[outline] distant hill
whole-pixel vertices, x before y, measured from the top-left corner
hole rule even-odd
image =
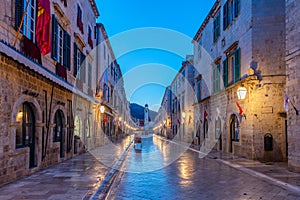
[[[139,105],[135,103],[131,103],[130,106],[130,110],[132,118],[143,120],[144,120],[144,106]],[[149,109],[149,121],[154,121],[155,118],[157,114],[158,113]]]

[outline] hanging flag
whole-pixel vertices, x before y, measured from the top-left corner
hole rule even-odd
[[[288,112],[288,108],[289,98],[287,94],[284,94],[284,108],[286,111],[287,112]]]
[[[243,116],[243,111],[241,107],[237,101],[236,104],[239,110],[239,115],[242,116]]]
[[[50,13],[50,1],[48,0],[38,0],[38,10],[37,14],[36,33],[36,41],[40,50],[43,56],[50,52],[51,47],[50,36],[50,21],[51,17]]]
[[[180,119],[177,120],[177,121],[180,126],[181,121],[180,123]]]
[[[207,120],[208,113],[207,113],[205,109],[204,114],[204,121]]]

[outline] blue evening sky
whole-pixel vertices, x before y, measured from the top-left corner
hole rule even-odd
[[[161,102],[166,86],[170,85],[177,72],[181,66],[181,62],[184,61],[186,55],[192,54],[193,50],[191,41],[216,0],[186,0],[182,1],[176,0],[150,0],[146,1],[140,0],[96,0],[100,13],[99,22],[103,23],[107,32],[116,56],[117,61],[120,65],[123,74],[127,99],[133,103],[137,103],[141,105],[149,104],[151,110],[157,110]]]

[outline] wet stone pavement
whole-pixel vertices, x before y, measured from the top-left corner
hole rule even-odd
[[[289,199],[300,199],[300,193],[295,192],[275,185],[259,177],[255,177],[228,165],[218,161],[214,155],[209,155],[203,158],[199,158],[199,153],[189,150],[180,151],[181,156],[176,159],[168,157],[174,157],[167,146],[171,145],[166,141],[161,140],[156,137],[143,138],[142,151],[136,151],[132,149],[128,156],[125,164],[122,170],[124,171],[109,199],[120,199],[124,200],[131,199],[222,199],[226,200],[233,199],[276,199],[280,200]]]
[[[103,153],[100,155],[96,155],[94,151],[83,154],[38,172],[34,174],[11,183],[0,187],[0,200],[13,199],[43,199],[56,200],[67,199],[71,200],[76,199],[88,199],[101,183],[105,177],[111,166],[110,163],[113,163],[121,154],[129,141],[127,138],[115,144],[112,144],[96,149]],[[101,161],[98,157],[102,156]],[[112,148],[114,149],[112,154]]]

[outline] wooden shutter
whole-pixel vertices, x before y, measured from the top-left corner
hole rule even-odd
[[[87,81],[86,80],[86,59],[85,61],[86,56],[82,53],[81,54],[81,59],[80,74],[80,80],[83,82]]]
[[[228,85],[228,58],[226,58],[223,62],[223,81],[224,87],[227,87]]]
[[[55,60],[59,59],[58,58],[57,52],[58,44],[57,46],[58,32],[58,22],[55,16],[56,15],[52,15],[52,48],[51,57]]]
[[[240,80],[241,73],[240,75],[241,67],[241,59],[240,52],[240,48],[236,50],[235,53],[235,62],[234,77],[235,75],[234,80],[236,82]]]
[[[240,0],[234,0],[234,16],[237,17],[240,13]]]
[[[71,41],[70,36],[67,31],[64,31],[64,36],[63,51],[63,64],[66,69],[70,70],[70,48],[71,44],[70,43]]]
[[[225,30],[228,26],[228,2],[226,2],[223,7],[223,30]]]
[[[77,57],[78,51],[76,43],[74,41],[74,58],[73,56],[74,60],[73,59],[74,63],[73,61],[74,70],[73,73],[74,77],[77,77],[78,70],[77,65]]]
[[[18,30],[21,23],[22,17],[24,10],[24,0],[16,0],[15,3],[15,28]]]

